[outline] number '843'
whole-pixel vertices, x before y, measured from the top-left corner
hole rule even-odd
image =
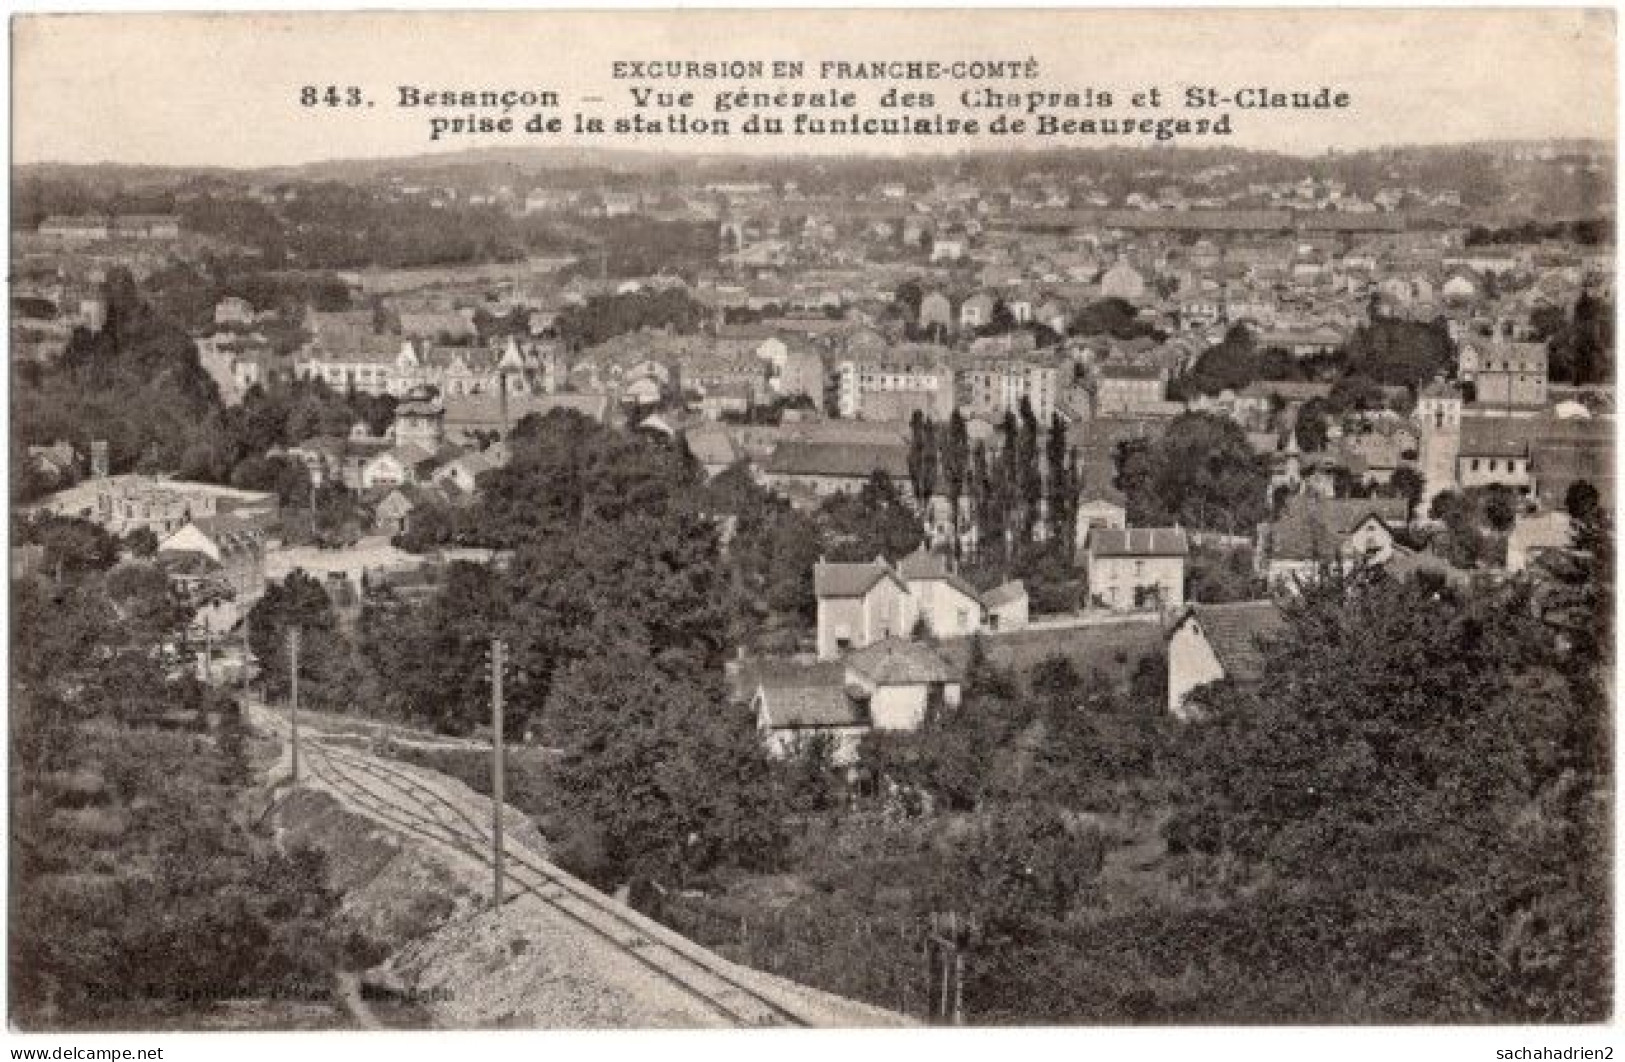
[[[311,107],[323,105],[334,107],[344,106],[351,107],[361,106],[364,101],[362,90],[355,86],[307,86],[300,88],[299,99],[302,106]]]

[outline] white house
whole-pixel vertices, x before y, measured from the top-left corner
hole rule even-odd
[[[1324,564],[1350,565],[1355,563],[1386,564],[1395,554],[1393,528],[1405,525],[1407,504],[1403,498],[1328,499],[1309,492],[1292,497],[1280,520],[1260,527],[1256,569],[1276,588],[1291,589],[1302,582],[1314,579]]]
[[[817,606],[817,653],[820,660],[829,660],[891,638],[909,638],[922,620],[933,634],[943,637],[964,636],[995,627],[1002,631],[1027,625],[1027,591],[1019,581],[1010,582],[983,594],[957,574],[949,572],[943,558],[922,548],[893,567],[884,558],[862,563],[818,563],[813,571]]]
[[[1278,635],[1286,622],[1279,607],[1271,600],[1193,605],[1188,608],[1170,630],[1167,638],[1168,706],[1171,713],[1186,722],[1199,716],[1191,700],[1192,694],[1205,685],[1224,680],[1245,683],[1256,682],[1263,674],[1264,652],[1270,638]]]
[[[1182,528],[1116,528],[1096,527],[1091,530],[1086,546],[1086,564],[1089,594],[1093,603],[1114,610],[1158,608],[1165,610],[1177,609],[1183,604],[1185,570],[1189,549],[1188,537]]]
[[[889,638],[848,655],[844,660],[804,664],[777,662],[761,666],[749,687],[756,723],[770,754],[780,759],[795,755],[809,739],[819,735],[830,741],[835,765],[848,766],[855,762],[862,737],[872,730],[906,732],[920,729],[933,703],[949,709],[961,703],[961,679],[955,668],[929,647],[899,638]]]

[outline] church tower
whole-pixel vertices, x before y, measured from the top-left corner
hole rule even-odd
[[[1427,385],[1419,395],[1415,415],[1419,426],[1421,443],[1420,453],[1424,490],[1419,512],[1426,513],[1434,497],[1457,486],[1457,465],[1461,444],[1462,397],[1458,387],[1439,378]]]

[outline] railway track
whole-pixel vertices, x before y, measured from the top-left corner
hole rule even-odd
[[[632,911],[527,852],[509,847],[504,854],[505,877],[513,898],[528,894],[622,953],[660,979],[676,987],[729,1024],[742,1027],[803,1027],[812,1023],[766,993],[747,983],[722,959],[663,926]],[[371,817],[401,833],[438,843],[479,861],[490,868],[490,828],[409,771],[381,763],[369,757],[337,749],[307,738],[299,748],[312,777]]]

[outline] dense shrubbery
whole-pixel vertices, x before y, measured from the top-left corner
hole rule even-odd
[[[61,580],[30,577],[12,583],[10,1013],[15,1024],[36,1029],[154,1027],[205,1020],[217,1002],[324,994],[352,951],[334,925],[338,898],[325,888],[322,861],[310,851],[283,848],[249,828],[242,796],[252,782],[236,703],[165,664],[191,614],[161,573],[147,566],[63,566]]]
[[[1287,632],[1270,647],[1262,686],[1209,688],[1210,720],[1186,727],[1170,722],[1150,675],[1127,694],[1054,659],[1035,668],[1022,688],[983,665],[960,711],[942,713],[921,735],[869,742],[864,762],[905,786],[864,812],[828,811],[809,823],[791,850],[797,888],[747,880],[709,901],[680,903],[667,917],[758,964],[921,1015],[929,982],[923,942],[931,913],[954,912],[971,932],[964,995],[969,1021],[986,1023],[1584,1021],[1606,1016],[1609,998],[1609,715],[1602,681],[1606,636],[1573,637],[1611,598],[1611,552],[1600,532],[1585,573],[1569,572],[1562,606],[1543,599],[1544,623],[1518,585],[1479,598],[1370,575],[1323,585],[1289,608]]]

